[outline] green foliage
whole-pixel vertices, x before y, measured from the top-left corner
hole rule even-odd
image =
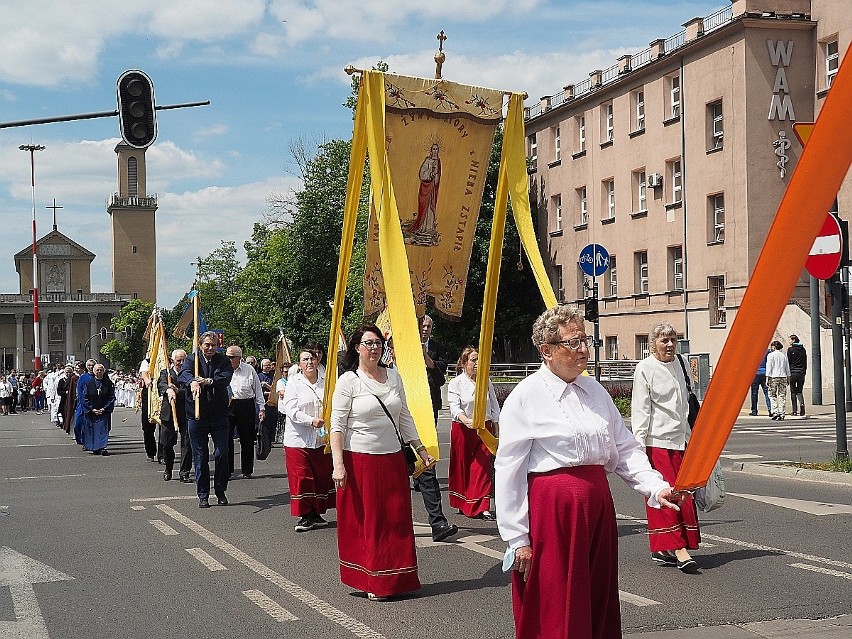
[[[135,369],[145,356],[147,349],[147,342],[142,338],[154,305],[135,298],[122,308],[117,316],[111,319],[110,330],[116,332],[123,332],[126,326],[133,332],[129,338],[114,339],[109,341],[99,350],[105,355],[117,366],[126,370]]]
[[[623,417],[629,417],[631,413],[631,402],[630,398],[613,397],[613,401],[616,407],[620,413]]]

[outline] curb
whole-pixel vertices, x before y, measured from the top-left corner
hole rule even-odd
[[[767,463],[749,462],[734,462],[731,466],[731,470],[749,474],[773,477],[778,477],[808,481],[852,486],[852,473],[837,472],[806,469],[783,465]]]

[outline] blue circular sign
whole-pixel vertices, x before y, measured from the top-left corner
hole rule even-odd
[[[578,263],[583,272],[587,275],[596,277],[602,275],[609,268],[610,260],[609,254],[603,246],[598,244],[588,244],[580,253]]]

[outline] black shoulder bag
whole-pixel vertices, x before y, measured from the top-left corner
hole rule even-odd
[[[403,441],[401,434],[394,420],[382,400],[378,396],[374,394],[374,396],[391,422],[397,435],[402,450],[404,454],[407,467],[408,474],[413,475],[417,459],[417,455],[413,449]]]
[[[701,404],[692,389],[691,378],[691,374],[688,373],[682,357],[679,355],[675,355],[680,363],[684,376],[688,391],[688,404],[689,408],[688,415],[688,423],[691,429],[693,427],[697,419]]]

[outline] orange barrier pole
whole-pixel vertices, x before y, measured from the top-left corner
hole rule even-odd
[[[731,432],[758,366],[807,259],[809,252],[852,162],[852,62],[847,61],[841,65],[782,200],[717,364],[676,482],[675,490],[685,490],[705,485]]]

